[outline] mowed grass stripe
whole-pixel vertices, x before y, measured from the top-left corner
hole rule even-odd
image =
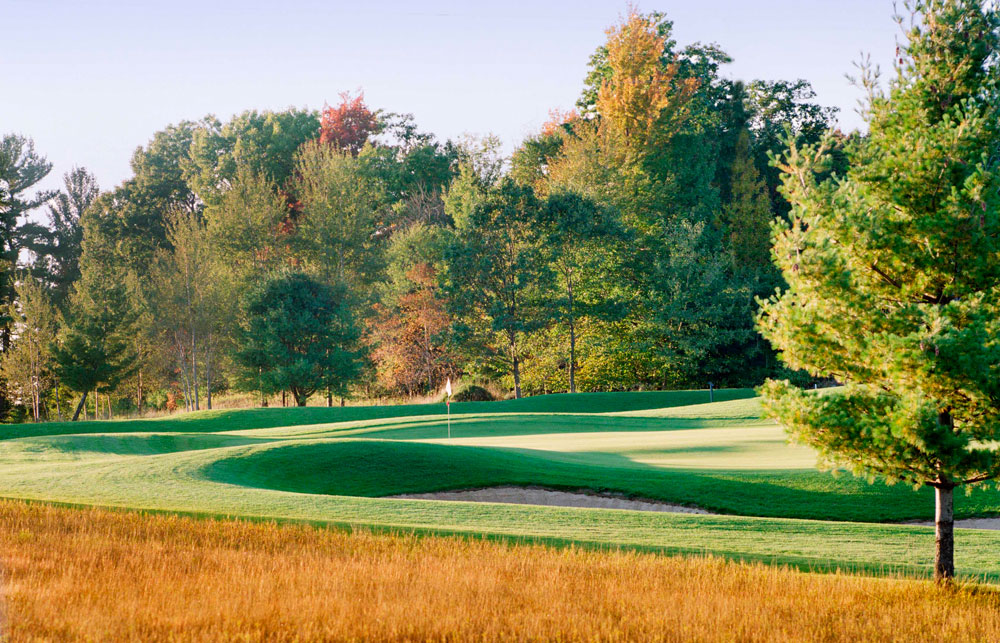
[[[202,411],[152,419],[7,425],[0,427],[0,440],[22,437],[84,433],[153,432],[183,432],[187,433],[229,431],[359,421],[443,413],[445,404],[441,404],[247,409]],[[709,402],[710,392],[696,390],[605,393],[556,394],[493,402],[456,402],[451,405],[452,414],[543,412],[547,413],[601,413],[656,409],[694,405]],[[712,394],[717,401],[750,399],[756,395],[752,389],[721,389]]]

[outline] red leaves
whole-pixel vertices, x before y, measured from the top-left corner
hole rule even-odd
[[[379,127],[377,116],[365,105],[363,92],[352,98],[349,92],[340,93],[341,102],[336,108],[328,106],[323,110],[320,129],[320,142],[330,144],[349,153],[356,157],[370,136],[378,131]]]

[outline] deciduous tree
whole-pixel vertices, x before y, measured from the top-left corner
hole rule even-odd
[[[519,341],[522,335],[541,328],[546,322],[543,297],[552,279],[552,273],[545,259],[539,232],[541,207],[531,188],[520,186],[509,179],[503,179],[497,187],[485,191],[468,212],[457,218],[455,236],[445,253],[445,292],[456,314],[472,323],[463,324],[469,330],[485,323],[483,331],[500,337],[508,357],[514,384],[515,397],[521,398],[520,368],[522,357]]]
[[[364,101],[364,94],[359,92],[357,96],[352,97],[349,92],[340,93],[341,103],[335,107],[328,106],[322,111],[320,123],[319,139],[321,143],[331,145],[340,150],[356,157],[370,137],[379,131],[380,123],[377,114],[368,108]]]
[[[12,346],[2,357],[0,368],[12,397],[18,397],[25,406],[29,408],[33,419],[38,423],[42,416],[45,395],[52,385],[52,357],[51,346],[57,330],[57,314],[43,285],[28,273],[20,273],[15,284],[16,299],[9,304],[7,315],[13,320],[12,327],[14,339]]]
[[[301,205],[301,215],[298,222],[297,239],[300,255],[314,272],[327,281],[342,283],[358,301],[366,300],[371,281],[380,267],[382,250],[378,233],[385,223],[383,217],[387,211],[384,193],[378,180],[369,173],[361,161],[338,149],[316,143],[304,145],[297,157],[296,173],[298,177],[296,189]]]
[[[335,393],[344,393],[359,371],[357,344],[359,333],[345,288],[340,285],[329,285],[298,271],[276,275],[249,293],[243,305],[241,343],[235,357],[244,370],[244,381],[248,387],[269,394],[286,390],[292,393],[298,406],[305,406],[309,396],[324,387]]]
[[[452,348],[449,333],[451,319],[439,287],[438,269],[448,238],[443,228],[415,223],[410,229],[394,235],[388,252],[389,258],[386,282],[380,290],[380,301],[376,308],[370,331],[370,340],[373,345],[372,355],[380,383],[388,389],[412,395],[421,390],[432,392],[448,377],[453,377],[457,370],[457,356]]]

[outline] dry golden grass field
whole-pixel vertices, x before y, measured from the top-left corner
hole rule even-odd
[[[512,545],[474,540],[353,533],[302,526],[188,518],[2,501],[0,505],[0,549],[3,566],[4,629],[10,640],[238,640],[242,641],[377,640],[710,640],[743,641],[794,640],[1000,640],[1000,592],[969,586],[941,589],[928,582],[841,575],[811,575],[779,568],[709,559]]]

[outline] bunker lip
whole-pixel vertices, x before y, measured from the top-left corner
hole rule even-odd
[[[538,487],[497,486],[489,487],[436,492],[392,495],[386,497],[393,499],[412,499],[519,504],[549,506],[574,507],[647,511],[715,515],[704,509],[647,499],[635,498],[620,494],[608,492],[600,493],[585,489],[569,491]]]
[[[707,515],[722,515],[696,507],[632,497],[612,492],[597,492],[583,488],[570,491],[533,486],[524,487],[506,485],[424,493],[400,494],[385,497],[391,499],[413,499],[447,501],[478,502],[604,509],[665,512]],[[983,530],[1000,530],[1000,516],[979,518],[960,519],[955,521],[955,528]],[[934,526],[934,521],[905,521],[897,524]]]
[[[955,519],[955,528],[983,530],[1000,530],[1000,517],[981,517],[977,518]],[[910,524],[933,527],[936,524],[932,521],[908,521],[901,524]]]

